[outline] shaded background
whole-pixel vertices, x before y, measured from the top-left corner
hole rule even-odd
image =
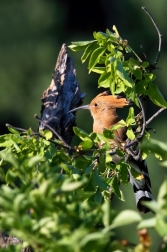
[[[167,54],[167,34],[166,30],[167,16],[166,0],[157,1],[145,0],[136,1],[132,0],[96,0],[94,5],[90,0],[81,1],[75,0],[28,0],[30,1],[9,0],[0,2],[0,112],[0,134],[8,133],[4,123],[9,123],[15,126],[26,128],[32,127],[36,131],[38,123],[33,117],[34,113],[40,114],[40,99],[42,92],[49,86],[56,59],[63,42],[69,45],[71,41],[91,40],[93,31],[101,31],[105,32],[106,28],[112,29],[113,24],[116,26],[122,38],[128,40],[131,47],[140,55],[143,55],[139,45],[142,44],[147,55],[148,61],[153,62],[156,56],[158,47],[158,36],[156,31],[147,15],[141,10],[141,6],[146,6],[154,17],[163,36],[162,52],[158,65],[163,70],[156,70],[157,78],[157,82],[164,96],[166,96],[166,86],[167,72],[165,67],[165,63]],[[97,88],[97,80],[99,76],[93,73],[88,75],[86,64],[82,65],[80,59],[82,53],[75,53],[69,50],[69,55],[74,58],[75,67],[77,71],[77,78],[83,92],[87,93],[84,103],[88,103],[99,91]],[[162,182],[166,172],[159,164],[153,155],[148,158],[148,164],[152,181],[153,193],[156,199],[159,187]],[[166,122],[166,111],[150,125],[155,128],[157,132],[155,136],[152,132],[152,137],[161,140],[166,141]],[[128,208],[135,209],[134,197],[130,186],[126,187],[124,185],[123,190],[125,194],[126,203],[115,200],[113,202],[113,207],[119,210]],[[87,110],[77,113],[78,126],[90,133],[92,129],[92,119]],[[134,240],[134,231],[133,226],[123,228],[116,230],[119,238],[137,242],[137,235]],[[157,251],[160,241],[158,235],[153,232],[153,251]],[[158,109],[150,104],[147,113],[147,119]]]

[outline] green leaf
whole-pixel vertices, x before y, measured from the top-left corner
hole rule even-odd
[[[96,39],[100,38],[101,39],[108,39],[110,36],[108,34],[101,32],[97,32],[95,36],[96,36]]]
[[[93,144],[93,141],[90,139],[88,138],[86,139],[82,142],[79,144],[79,148],[82,150],[87,150],[91,148],[92,148]]]
[[[44,130],[43,135],[45,136],[46,140],[48,140],[52,138],[53,134],[50,130]]]
[[[111,32],[108,28],[106,31],[106,34],[108,34],[110,38],[110,41],[115,42],[119,43],[118,42],[118,39],[113,32]]]
[[[87,235],[83,235],[81,240],[80,241],[80,245],[82,249],[83,250],[78,250],[81,251],[95,251],[94,249],[95,247],[95,243],[96,245],[96,251],[100,252],[101,251],[106,247],[106,244],[108,244],[110,238],[109,234],[104,234],[100,232],[93,232],[89,233]],[[104,245],[102,248],[101,246],[104,244]],[[100,251],[99,249],[100,247]]]
[[[104,129],[103,133],[104,137],[108,138],[109,139],[114,139],[114,135],[113,131],[105,129]]]
[[[30,158],[27,165],[30,167],[32,167],[38,163],[45,160],[43,157],[39,156],[34,156]]]
[[[114,80],[111,80],[110,85],[110,89],[112,94],[114,95],[115,94],[115,90],[116,84]]]
[[[109,226],[110,222],[110,204],[109,200],[108,200],[104,202],[102,206],[103,216],[103,222],[105,227]]]
[[[114,126],[112,126],[110,130],[114,131],[123,127],[126,127],[127,126],[125,121],[123,120],[120,120],[117,125],[116,123]]]
[[[89,62],[88,69],[89,67],[89,73],[90,73],[93,67],[99,62],[100,58],[104,53],[106,50],[106,48],[104,47],[100,47],[96,49],[95,49],[91,55]]]
[[[160,213],[161,214],[157,214],[156,217],[156,225],[155,227],[160,236],[165,237],[167,236],[167,224],[166,220],[167,216],[165,212],[165,215],[163,215]]]
[[[19,164],[18,161],[10,149],[8,150],[4,149],[6,150],[1,151],[0,153],[0,157],[6,161],[10,163],[15,167],[18,167]]]
[[[83,46],[71,45],[69,46],[68,46],[72,51],[77,52],[83,50],[87,47],[87,45]]]
[[[128,184],[129,179],[128,174],[128,170],[129,166],[125,163],[122,162],[119,164],[120,163],[116,164],[116,170],[119,171],[119,178],[120,182],[126,185]]]
[[[92,174],[92,177],[94,186],[95,188],[95,184],[97,186],[102,190],[107,190],[107,187],[103,181],[100,175],[99,174],[98,170],[96,169],[95,169]]]
[[[82,140],[88,139],[92,140],[91,139],[88,133],[87,133],[83,130],[77,127],[73,127],[73,130],[76,135]]]
[[[64,181],[64,182],[61,187],[61,189],[60,187],[61,191],[68,192],[69,191],[73,191],[79,188],[84,185],[87,180],[84,179],[83,181],[72,182],[69,180]]]
[[[141,80],[142,80],[142,71],[140,67],[136,66],[135,65],[133,72],[133,73],[136,78],[136,79]]]
[[[90,174],[94,166],[92,165],[90,166],[88,166],[85,170],[85,174],[88,174],[86,175]]]
[[[167,179],[165,179],[159,190],[157,201],[158,201],[158,206],[161,208],[165,208],[167,212],[167,199],[166,201],[167,197]]]
[[[120,79],[124,82],[125,86],[132,87],[132,81],[128,75],[119,61],[117,61],[116,73]]]
[[[144,73],[143,76],[148,83],[153,82],[155,80],[156,76],[152,73]]]
[[[96,41],[94,40],[92,41],[84,41],[76,42],[72,42],[71,41],[72,45],[68,46],[72,51],[79,51],[87,48],[88,45],[93,43]]]
[[[152,152],[153,153],[159,154],[159,155],[163,157],[161,158],[167,159],[167,144],[164,143],[154,139],[150,139],[148,140],[144,140],[141,145],[142,150],[144,151],[148,151],[148,150]]]
[[[136,93],[139,95],[145,94],[147,91],[148,86],[148,82],[146,80],[142,80],[140,81],[136,84],[135,89]]]
[[[17,130],[11,127],[7,124],[5,125],[7,126],[9,131],[14,134],[19,134],[20,136],[20,132]]]
[[[5,179],[7,185],[13,185],[15,180],[16,180],[17,177],[18,179],[17,173],[16,175],[16,171],[15,173],[12,169],[9,169],[6,174]]]
[[[91,40],[93,41],[84,41],[70,42],[74,45],[84,47],[84,46],[88,46],[88,45],[93,43],[97,41],[95,40]]]
[[[132,67],[137,66],[141,65],[140,64],[139,61],[135,60],[134,58],[130,58],[129,61],[129,62]]]
[[[149,228],[154,228],[156,223],[156,219],[157,218],[153,217],[148,219],[143,219],[139,224],[137,227],[138,229]]]
[[[77,159],[76,157],[75,166],[80,170],[84,169],[82,170],[84,170],[88,168],[89,167],[91,167],[92,170],[91,162],[92,164],[92,161],[89,157],[88,159],[87,156],[83,155],[79,157]]]
[[[131,140],[134,140],[135,139],[135,135],[132,128],[130,127],[129,126],[126,132],[127,137]]]
[[[141,66],[141,67],[145,69],[146,68],[150,65],[149,62],[143,62]]]
[[[105,164],[113,162],[112,161],[112,156],[111,155],[106,153],[105,158]]]
[[[140,222],[142,219],[140,215],[140,214],[135,211],[129,210],[125,210],[123,211],[119,214],[116,217],[113,221],[111,225],[105,228],[103,232],[105,232],[114,228],[121,227],[125,225],[128,225],[136,222]]]
[[[92,67],[92,72],[95,72],[99,74],[103,74],[105,72],[106,68],[104,67],[94,67],[93,69]]]
[[[131,210],[125,210],[123,211],[119,214],[116,217],[113,221],[112,223],[112,227],[113,226],[115,227],[113,228],[125,225],[133,224],[132,223],[141,221],[142,219],[139,213],[135,211]]]
[[[146,93],[152,101],[152,102],[158,106],[162,107],[167,108],[167,103],[164,98],[160,91],[159,90],[157,85],[155,84],[151,83],[150,82],[149,87]]]
[[[103,72],[98,80],[98,87],[110,88],[108,87],[110,87],[111,79],[112,78],[110,72],[107,73],[106,71],[104,72]]]
[[[95,194],[94,195],[94,200],[100,205],[101,205],[103,197],[101,192],[99,191],[101,190],[97,190]]]
[[[98,138],[94,138],[94,142],[98,144],[98,146],[100,146],[104,148],[105,149],[110,149],[110,142],[108,138],[104,137],[104,135],[103,134],[95,133],[97,134],[93,133],[92,136],[93,137],[97,136],[96,137]]]
[[[126,122],[127,126],[134,125],[135,125],[135,120],[134,109],[135,108],[131,107],[130,106],[128,116],[126,120]]]
[[[84,63],[86,60],[90,55],[95,48],[96,47],[97,47],[96,41],[94,41],[88,45],[85,50],[81,58],[82,63]]]
[[[86,150],[91,148],[93,146],[93,142],[89,135],[83,130],[76,127],[73,127],[74,133],[82,140],[84,141],[79,144],[79,148],[83,149],[81,150]]]
[[[124,201],[124,198],[122,192],[119,187],[119,182],[117,177],[115,176],[113,177],[112,177],[110,185],[112,186],[112,190],[115,195],[121,200]]]

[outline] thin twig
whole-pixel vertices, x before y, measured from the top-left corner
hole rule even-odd
[[[59,134],[50,126],[39,118],[37,114],[35,114],[34,117],[39,121],[42,123],[56,135],[59,140],[63,142],[64,145],[70,149],[71,149],[71,146],[67,144]]]
[[[144,7],[141,8],[146,12],[147,16],[148,15],[157,31],[159,39],[158,53],[156,57],[155,61],[153,65],[155,67],[158,62],[160,56],[161,50],[162,36],[162,34],[160,32],[158,27],[157,26],[157,25],[149,11]]]
[[[139,102],[141,110],[142,116],[143,125],[142,123],[142,129],[140,133],[136,138],[137,142],[129,141],[129,140],[128,138],[124,147],[124,149],[128,149],[127,154],[128,152],[128,157],[129,155],[132,156],[135,160],[139,160],[141,156],[141,151],[139,150],[137,151],[133,149],[133,145],[134,147],[135,143],[137,143],[142,139],[145,132],[146,126],[145,113],[143,105],[138,95],[136,95],[137,98]],[[133,143],[132,145],[130,144]],[[128,140],[128,144],[127,142]]]
[[[69,150],[69,147],[56,142],[57,141],[51,140],[53,139],[48,139],[47,141],[51,142],[52,143],[57,145],[58,146]],[[6,126],[6,127],[10,127],[16,130],[23,132],[27,132],[27,130],[25,129],[13,126],[7,123]],[[38,132],[34,132],[33,130],[31,135],[30,133],[30,136],[38,136],[46,140],[45,136],[41,134]],[[75,149],[71,147],[70,150],[76,151],[75,150]]]
[[[33,132],[33,134],[31,136],[37,135],[38,136],[56,145],[59,147],[61,147],[65,149],[69,150],[69,147],[56,142],[55,140],[50,139],[46,139],[46,137],[38,132]],[[74,152],[75,149],[71,147],[70,151],[71,150],[73,150]]]
[[[152,120],[156,118],[159,114],[165,110],[166,110],[166,108],[162,108],[158,110],[151,118],[146,121],[146,126],[149,125]]]
[[[137,137],[140,138],[138,137],[142,138],[145,132],[146,125],[145,114],[144,108],[142,103],[139,97],[138,96],[137,94],[137,98],[139,102],[141,109],[143,123],[142,130],[139,136]]]
[[[15,127],[7,123],[6,122],[6,127],[10,127],[16,130],[23,132],[27,132],[27,130],[22,128]]]

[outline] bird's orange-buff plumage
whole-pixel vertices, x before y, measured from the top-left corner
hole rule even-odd
[[[108,92],[103,92],[94,98],[89,105],[85,105],[74,109],[69,112],[75,111],[79,109],[89,109],[93,117],[94,122],[93,123],[93,132],[99,133],[103,133],[103,129],[110,129],[114,125],[118,123],[121,119],[116,112],[116,108],[122,108],[131,104],[129,101],[119,96],[109,95]],[[132,156],[129,161],[130,166],[137,171],[140,175],[141,179],[135,179],[132,175],[130,171],[129,172],[130,181],[133,187],[135,197],[137,206],[140,212],[146,213],[150,210],[141,204],[141,201],[148,201],[153,199],[151,191],[151,183],[149,178],[147,166],[145,161],[140,159],[140,160],[135,161]],[[112,139],[112,147],[114,141],[116,145],[124,143],[127,137],[126,134],[126,127],[117,129],[114,133],[114,139]],[[119,160],[118,154],[113,157],[113,162],[118,162]]]

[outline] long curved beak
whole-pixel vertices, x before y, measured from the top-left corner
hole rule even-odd
[[[68,113],[74,112],[81,109],[86,109],[90,110],[90,105],[88,104],[89,105],[85,105],[78,107],[77,107],[69,111]]]

